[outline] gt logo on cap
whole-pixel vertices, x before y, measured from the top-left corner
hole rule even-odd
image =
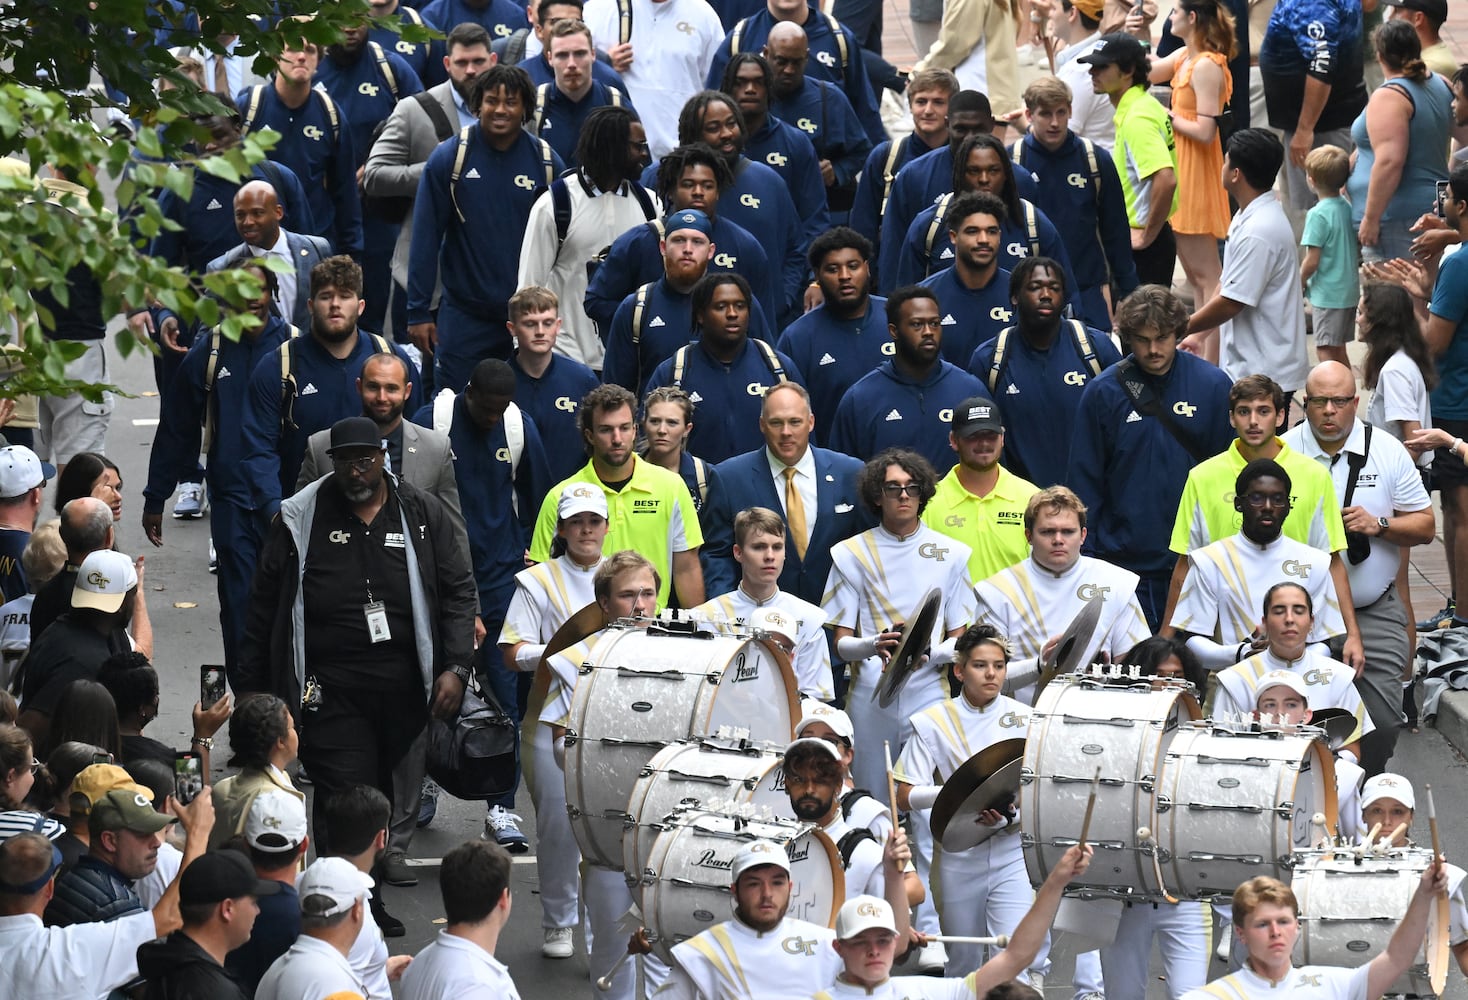
[[[863,916],[878,916],[883,915],[881,907],[873,903],[860,903],[856,909],[857,914]]]
[[[133,799],[134,804],[140,807],[151,809],[151,802],[141,793],[135,793]]]
[[[109,578],[103,575],[101,571],[93,570],[87,577],[87,582],[93,586],[104,587],[108,586],[111,582]]]

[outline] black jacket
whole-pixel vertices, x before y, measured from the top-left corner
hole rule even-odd
[[[150,942],[140,946],[137,955],[139,973],[148,982],[144,1000],[248,1000],[248,995],[238,982],[207,952],[180,930],[172,933],[164,940]]]

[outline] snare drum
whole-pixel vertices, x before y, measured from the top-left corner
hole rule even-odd
[[[1293,957],[1294,963],[1358,968],[1383,951],[1406,911],[1423,873],[1433,860],[1431,851],[1417,848],[1395,849],[1384,855],[1367,854],[1358,860],[1350,848],[1303,853],[1296,856],[1292,885],[1300,910],[1300,930]],[[1426,936],[1410,968],[1384,992],[1412,996],[1436,996],[1429,979],[1432,956],[1447,951],[1438,947],[1450,930],[1438,920],[1437,907],[1431,907]]]
[[[752,840],[763,839],[783,844],[791,863],[791,896],[786,915],[826,927],[832,926],[845,897],[845,877],[837,848],[825,833],[807,824],[775,820],[746,820],[728,815],[695,811],[680,813],[654,840],[649,859],[647,884],[643,890],[643,919],[655,936],[654,951],[671,965],[673,946],[733,916],[730,872],[735,856]]]
[[[1320,731],[1301,726],[1265,732],[1238,731],[1206,722],[1181,727],[1168,749],[1158,792],[1158,836],[1164,874],[1173,891],[1193,898],[1228,897],[1240,883],[1259,875],[1287,880],[1293,851],[1311,842],[1311,819],[1316,812],[1323,814],[1330,830],[1337,824],[1337,806],[1333,759]]]
[[[624,867],[636,897],[645,875],[653,842],[680,810],[697,809],[724,811],[729,806],[751,805],[756,813],[771,818],[794,819],[784,784],[781,749],[768,744],[733,748],[716,741],[676,742],[660,750],[640,773],[626,808],[631,817],[622,839]]]
[[[572,829],[584,858],[591,864],[620,871],[623,865],[623,829],[638,818],[629,813],[629,799],[643,769],[656,753],[673,741],[715,735],[722,726],[746,730],[751,740],[787,745],[799,716],[798,697],[789,663],[773,656],[764,642],[733,636],[701,637],[656,634],[640,628],[612,627],[595,636],[579,672],[568,718],[565,760],[566,798]]]
[[[1180,722],[1198,718],[1200,712],[1190,684],[1159,679],[1117,683],[1080,675],[1059,676],[1043,689],[1031,713],[1021,774],[1020,803],[1025,861],[1032,883],[1041,884],[1068,847],[1078,842],[1096,770],[1102,771],[1087,839],[1096,852],[1087,872],[1070,884],[1082,894],[1135,898],[1140,894],[1157,898],[1166,894],[1151,848],[1138,840],[1138,827],[1155,828],[1154,792],[1167,747]]]

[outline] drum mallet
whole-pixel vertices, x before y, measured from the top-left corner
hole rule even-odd
[[[1375,853],[1379,854],[1383,854],[1391,848],[1397,838],[1405,832],[1408,825],[1404,822],[1375,844]]]
[[[1083,823],[1078,841],[1079,847],[1085,847],[1096,799],[1102,769],[1098,766],[1092,780],[1087,804],[1083,818]]]
[[[622,965],[632,956],[632,952],[627,952],[620,955],[614,964],[605,975],[597,979],[595,984],[598,990],[604,992],[610,990],[613,980],[619,971]]]
[[[923,936],[927,942],[982,945],[989,945],[1004,948],[1008,946],[1010,936],[1002,935],[990,937],[958,936],[928,934]]]
[[[894,767],[890,749],[890,741],[884,740],[884,750],[886,769],[886,773],[892,824],[895,830],[900,824],[899,813],[895,791]]]
[[[1380,832],[1382,827],[1382,823],[1378,822],[1369,830],[1362,843],[1356,845],[1354,852],[1357,859],[1360,859],[1364,854],[1368,846],[1373,843]]]

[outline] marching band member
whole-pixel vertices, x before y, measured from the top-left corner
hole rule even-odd
[[[1309,724],[1313,716],[1309,703],[1309,686],[1301,675],[1288,671],[1270,671],[1260,677],[1257,684],[1255,706],[1262,720],[1274,717],[1287,724],[1294,725]],[[1356,828],[1361,809],[1361,788],[1365,770],[1347,757],[1337,756],[1334,762],[1339,830],[1341,834],[1354,839],[1368,827]],[[1395,823],[1383,826],[1384,830],[1394,829]],[[1303,843],[1295,846],[1305,847],[1311,844]]]
[[[885,843],[892,829],[891,811],[868,790],[855,787],[851,776],[850,769],[854,756],[852,745],[854,730],[849,716],[843,710],[812,699],[804,699],[802,703],[802,716],[794,731],[795,739],[807,737],[823,740],[837,750],[843,768],[844,778],[839,801],[843,816],[852,827],[863,827],[869,830],[879,843]]]
[[[961,978],[939,978],[923,976],[889,977],[899,939],[892,906],[884,900],[866,895],[848,899],[838,913],[833,946],[844,967],[831,986],[815,994],[813,1000],[982,1000],[992,988],[1011,981],[1025,970],[1044,943],[1068,881],[1086,870],[1094,848],[1079,845],[1069,848],[1050,872],[1004,950]]]

